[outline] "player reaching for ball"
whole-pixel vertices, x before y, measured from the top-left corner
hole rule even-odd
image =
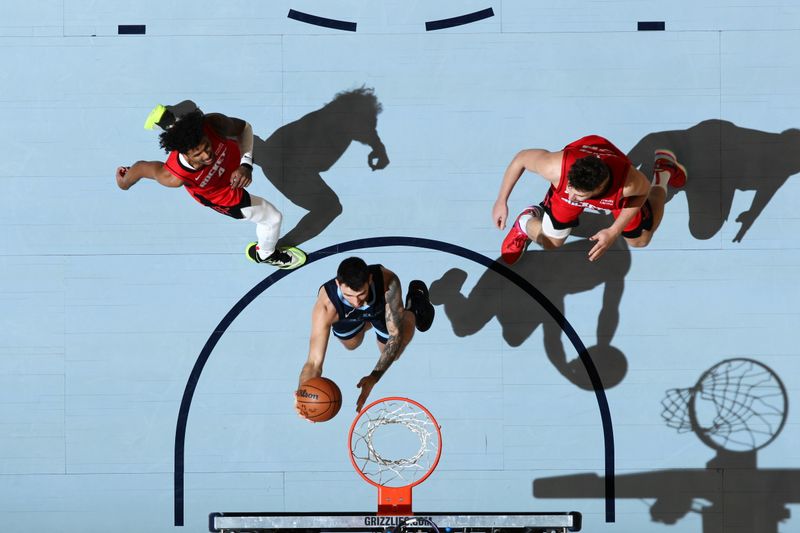
[[[413,337],[415,329],[424,332],[431,327],[435,311],[429,300],[428,289],[421,280],[410,281],[404,306],[400,281],[394,273],[381,265],[367,265],[361,258],[351,257],[341,262],[337,271],[337,276],[322,285],[312,312],[312,323],[308,358],[300,373],[299,382],[300,386],[312,378],[321,376],[331,330],[346,349],[353,350],[360,346],[368,329],[374,329],[380,354],[373,371],[368,375],[361,378],[357,385],[361,392],[356,403],[356,412],[361,410],[372,390],[392,363],[398,359]],[[301,413],[295,400],[295,409]]]

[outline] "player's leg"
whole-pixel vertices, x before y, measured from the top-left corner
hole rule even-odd
[[[647,246],[651,240],[654,229],[654,212],[649,197],[648,198],[635,216],[624,229],[622,234],[629,246],[639,248]],[[613,214],[615,218],[619,215],[620,210],[615,210]],[[663,202],[662,204],[662,215],[663,213]]]
[[[641,211],[642,219],[639,224],[640,232],[629,232],[627,227],[623,235],[630,246],[635,247],[644,247],[648,245],[662,220],[669,186],[679,188],[684,186],[687,178],[686,169],[677,160],[674,154],[668,150],[656,150],[652,184],[647,200]]]
[[[367,322],[359,322],[354,328],[348,327],[344,321],[340,321],[333,325],[332,330],[335,336],[347,350],[354,350],[362,344],[365,336],[365,332],[371,328],[371,324]]]
[[[535,242],[545,249],[553,249],[562,246],[571,231],[571,226],[557,223],[541,206],[535,205],[527,208],[517,217],[503,242],[501,249],[501,258],[508,264],[513,264],[517,262],[524,252],[529,241]]]
[[[655,151],[655,158],[653,170],[653,177],[651,191],[649,199],[653,212],[653,226],[650,231],[651,237],[662,221],[668,191],[668,187],[681,188],[685,185],[688,175],[685,167],[678,162],[674,153],[665,149],[660,149]]]
[[[564,227],[556,222],[547,212],[544,212],[541,219],[533,218],[527,222],[527,231],[534,236],[533,240],[539,244],[545,249],[554,249],[562,246],[571,232],[571,226]]]
[[[425,332],[431,327],[435,314],[435,309],[431,303],[428,288],[422,280],[412,280],[409,284],[402,319],[402,325],[400,343],[400,347],[396,357],[400,357],[406,347],[412,340],[416,331]],[[383,352],[388,335],[385,322],[374,322],[379,351]]]
[[[188,113],[199,110],[198,106],[191,100],[185,100],[174,105],[166,105],[158,104],[149,112],[143,128],[151,130],[158,126],[161,130],[165,131],[171,127],[178,120]]]
[[[144,128],[151,130],[158,126],[163,130],[165,130],[175,123],[175,118],[173,114],[167,110],[166,106],[158,103],[150,112],[147,117],[144,124]]]
[[[305,263],[306,259],[305,253],[296,247],[276,248],[281,228],[282,214],[271,203],[260,197],[250,194],[250,206],[242,208],[241,212],[244,219],[256,223],[256,229],[258,242],[248,245],[247,254],[250,259],[258,263],[266,263],[284,269],[294,269]]]

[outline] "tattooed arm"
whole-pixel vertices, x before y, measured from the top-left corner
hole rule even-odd
[[[386,289],[385,296],[386,300],[385,313],[385,319],[389,336],[374,370],[382,373],[386,371],[391,364],[400,356],[403,346],[402,347],[403,330],[404,326],[403,321],[404,309],[402,299],[402,291],[398,277],[393,273],[385,270],[385,283]]]
[[[382,349],[380,356],[371,374],[362,378],[357,385],[362,391],[357,402],[357,411],[360,411],[372,389],[395,360],[399,358],[405,346],[404,339],[404,315],[405,311],[402,299],[402,291],[399,279],[394,273],[384,268],[383,271],[384,275],[385,297],[386,302],[385,311],[385,320],[389,337]]]

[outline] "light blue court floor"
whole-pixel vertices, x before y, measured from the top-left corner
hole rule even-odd
[[[800,531],[800,352],[797,347],[800,219],[800,4],[793,0],[758,3],[698,1],[450,1],[97,2],[38,0],[5,6],[0,25],[0,141],[3,147],[0,258],[0,513],[3,531],[71,532],[207,532],[209,512],[375,512],[377,492],[352,470],[346,443],[361,379],[378,360],[373,340],[350,353],[332,339],[323,373],[342,387],[343,409],[330,423],[307,424],[293,413],[293,393],[307,353],[311,311],[319,287],[349,254],[389,267],[404,285],[417,278],[428,283],[437,314],[432,329],[417,335],[370,396],[408,396],[427,406],[442,426],[443,455],[434,475],[414,489],[414,510],[434,512],[581,512],[584,532],[787,533]],[[670,148],[689,170],[687,187],[670,193],[662,224],[649,248],[631,249],[620,240],[598,263],[586,260],[592,233],[611,221],[589,212],[562,250],[544,252],[535,244],[511,269],[492,269],[505,233],[493,228],[491,212],[503,172],[518,150],[538,147],[555,151],[589,133],[609,138],[649,176],[655,148]],[[113,181],[116,166],[164,158],[156,132],[141,127],[153,105],[186,103],[247,120],[256,134],[253,192],[283,211],[283,233],[310,253],[362,238],[366,246],[324,256],[265,287],[273,269],[246,261],[243,248],[255,237],[252,223],[230,220],[196,203],[183,190],[162,188],[148,179],[123,192]],[[543,199],[547,183],[530,172],[522,177],[509,201],[510,216]],[[374,171],[367,164],[376,143],[383,143],[390,164]],[[472,22],[437,30],[446,20],[477,13]],[[600,376],[594,387],[581,353]]]

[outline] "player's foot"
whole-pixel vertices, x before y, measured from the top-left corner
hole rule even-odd
[[[265,263],[280,269],[285,269],[289,270],[297,268],[303,265],[306,261],[306,254],[298,248],[294,247],[277,248],[269,257],[262,259],[258,253],[258,245],[254,242],[247,246],[246,252],[248,259],[256,263]]]
[[[678,162],[676,156],[672,151],[665,149],[659,149],[655,151],[654,173],[668,172],[670,176],[668,182],[670,186],[677,188],[683,187],[687,179],[687,173],[685,167]]]
[[[157,104],[151,111],[145,121],[144,128],[151,130],[156,126],[159,126],[164,131],[174,124],[175,120],[174,114],[161,104]]]
[[[413,312],[416,319],[416,329],[421,332],[425,332],[431,327],[435,314],[435,309],[431,303],[428,289],[424,282],[420,280],[412,280],[409,284],[405,304],[405,308]]]
[[[501,256],[504,262],[511,265],[517,262],[523,254],[530,239],[527,234],[520,226],[519,219],[525,215],[537,218],[541,218],[543,213],[541,206],[529,206],[518,215],[502,244],[501,251]]]

